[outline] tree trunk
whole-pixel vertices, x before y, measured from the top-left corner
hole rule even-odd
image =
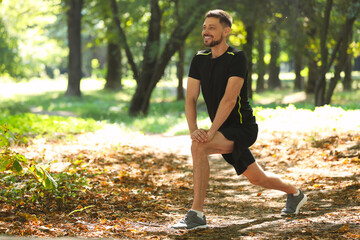
[[[352,80],[352,75],[351,77],[352,69],[352,54],[349,54],[346,50],[346,56],[345,65],[344,69],[345,75],[343,83],[344,90],[350,91],[351,90]],[[353,21],[352,26],[349,30],[349,33],[347,41],[350,44],[353,38],[353,27],[354,23]]]
[[[68,7],[67,16],[68,38],[69,52],[68,75],[68,85],[67,90],[65,94],[67,96],[76,96],[80,97],[81,95],[80,87],[80,83],[82,76],[82,72],[81,68],[82,64],[81,57],[82,57],[81,52],[81,19],[82,17],[81,12],[83,4],[83,0],[68,0],[67,3]]]
[[[122,88],[122,84],[121,79],[122,81],[121,62],[121,50],[118,45],[118,44],[110,42],[108,43],[107,54],[107,71],[105,89],[114,91],[119,90]]]
[[[352,39],[352,31],[354,22],[356,18],[352,18],[347,18],[342,29],[344,31],[340,34],[343,36],[343,40],[341,44],[341,46],[339,50],[338,59],[337,63],[335,67],[335,73],[333,78],[331,79],[328,90],[326,95],[325,104],[330,104],[332,95],[333,95],[336,86],[341,77],[340,78],[340,73],[345,69],[349,54],[347,52],[349,45]]]
[[[296,48],[294,55],[294,67],[296,78],[295,77],[294,88],[296,90],[302,90],[303,88],[303,77],[301,76],[302,64],[302,54]]]
[[[265,88],[264,83],[264,78],[266,67],[264,60],[265,53],[264,48],[264,31],[261,29],[262,30],[258,31],[258,53],[259,51],[257,66],[258,80],[257,78],[256,92],[260,92],[264,91]]]
[[[329,85],[324,104],[330,104],[333,93],[337,84],[341,77],[340,74],[342,70],[342,67],[340,63],[339,65],[335,66],[335,71],[334,75],[331,79]]]
[[[307,81],[306,90],[305,90],[307,94],[314,94],[315,90],[316,81],[319,77],[319,71],[317,66],[317,62],[312,59],[309,58],[308,69],[309,67],[308,77]]]
[[[150,66],[150,62],[146,61],[143,65],[139,82],[130,104],[129,113],[130,115],[134,116],[140,113],[147,114],[149,107],[151,94],[156,85],[160,80],[168,63],[172,57],[198,22],[204,12],[205,12],[209,5],[208,1],[204,0],[199,0],[197,1],[193,1],[193,6],[189,6],[188,10],[183,15],[182,19],[178,22],[171,35],[167,41],[161,53],[157,52],[157,58],[155,66]],[[145,50],[144,55],[149,54],[149,48]],[[145,77],[148,72],[152,73]]]
[[[151,82],[156,66],[158,59],[160,39],[161,22],[162,14],[160,8],[158,4],[158,0],[151,0],[151,19],[150,19],[148,35],[144,52],[144,58],[142,63],[142,67],[139,80],[136,91],[131,102],[129,111],[132,116],[136,112],[138,107],[141,106],[141,109],[147,110],[142,113],[146,114],[149,106],[149,101],[146,101],[147,96],[143,93],[150,88]]]
[[[247,77],[247,86],[248,98],[252,99],[253,92],[252,91],[252,74],[253,70],[252,55],[252,51],[254,43],[254,36],[255,26],[252,24],[248,25],[246,25],[245,29],[247,34],[246,39],[246,44],[244,45],[244,49],[247,59],[248,76]]]
[[[328,49],[326,45],[328,32],[330,21],[330,16],[333,3],[333,0],[327,0],[326,2],[326,6],[324,16],[324,21],[320,31],[320,48],[321,60],[320,77],[317,79],[315,87],[315,106],[323,106],[325,103],[325,97],[326,77],[328,61]]]
[[[345,70],[344,68],[345,75],[343,83],[344,90],[349,91],[353,88],[351,87],[352,83],[352,75],[351,77],[352,69],[352,56],[351,54],[347,54],[347,56],[345,66]]]
[[[179,55],[179,59],[177,65],[177,75],[178,79],[177,96],[177,100],[184,100],[185,98],[183,85],[184,71],[185,52],[185,46],[183,42],[180,46],[178,53]]]
[[[277,87],[281,87],[281,84],[279,76],[280,71],[280,67],[278,63],[278,59],[280,54],[280,45],[278,41],[278,36],[276,35],[272,37],[270,46],[270,50],[271,58],[269,66],[269,72],[268,87],[271,89],[273,89]]]
[[[124,31],[121,26],[119,17],[118,8],[116,1],[117,0],[111,0],[110,5],[113,15],[113,20],[116,27],[118,31],[119,36],[121,40],[120,42],[121,46],[125,51],[128,62],[132,70],[134,79],[139,83],[139,71],[135,62],[133,58],[133,56],[129,46],[127,42],[127,39]]]
[[[178,80],[177,95],[177,100],[184,100],[185,98],[183,85],[184,71],[185,51],[185,45],[186,44],[182,43],[179,48],[178,55],[179,56],[177,64],[177,76]],[[180,16],[179,9],[180,8],[178,0],[174,0],[175,4],[175,9],[176,19],[179,23],[180,20]]]

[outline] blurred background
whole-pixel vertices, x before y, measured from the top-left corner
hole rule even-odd
[[[135,121],[128,116],[163,116],[172,112],[183,117],[183,102],[188,68],[192,58],[197,51],[203,49],[201,33],[204,14],[210,9],[220,8],[229,12],[235,20],[228,40],[229,44],[245,51],[248,61],[249,77],[249,96],[255,106],[271,108],[293,104],[298,108],[314,109],[319,106],[330,104],[347,109],[358,109],[360,105],[360,2],[355,0],[273,0],[269,1],[257,0],[231,1],[205,0],[105,0],[1,0],[0,5],[0,106],[2,117],[25,112],[41,112],[92,118],[114,122]],[[200,103],[199,110],[206,110]]]

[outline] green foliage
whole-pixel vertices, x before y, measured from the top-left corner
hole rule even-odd
[[[42,202],[51,200],[55,201],[60,210],[66,201],[73,197],[76,197],[79,192],[83,190],[83,187],[87,185],[86,173],[86,169],[81,166],[81,161],[73,161],[66,171],[55,174],[49,174],[49,166],[39,163],[33,159],[29,160],[22,155],[11,150],[10,145],[15,144],[19,142],[18,136],[9,131],[7,124],[0,126],[0,196],[0,201],[15,202],[21,205],[25,204],[26,202],[30,203],[35,201]]]
[[[47,135],[51,137],[58,137],[56,133],[69,134],[76,134],[84,132],[90,132],[99,129],[102,125],[102,124],[92,119],[84,119],[72,117],[54,116],[36,114],[28,113],[21,113],[23,114],[18,114],[6,116],[0,116],[0,123],[7,123],[8,127],[19,136],[18,140],[24,143],[27,143],[29,137],[35,137],[39,135]]]
[[[59,4],[60,0],[51,1],[31,0],[14,1],[8,0],[4,0],[0,8],[1,21],[3,22],[4,28],[0,25],[0,35],[4,33],[3,29],[7,29],[6,34],[11,44],[7,46],[10,52],[22,54],[15,55],[15,62],[11,58],[7,59],[8,65],[4,71],[14,77],[29,77],[33,76],[44,75],[46,70],[62,64],[67,53],[66,49],[62,47],[61,42],[50,38],[48,26],[56,21],[56,15],[59,14],[60,5]],[[13,61],[16,65],[10,65]],[[57,33],[64,32],[58,30]],[[0,54],[2,56],[2,48]],[[66,29],[64,24],[63,29]]]
[[[0,125],[0,148],[1,152],[0,161],[0,172],[6,171],[10,171],[14,174],[20,175],[21,174],[30,174],[35,177],[37,181],[41,183],[45,189],[54,189],[57,187],[57,183],[55,181],[46,169],[46,167],[29,162],[24,156],[15,152],[10,149],[10,140],[17,141],[18,137],[11,132],[6,124],[3,126]]]
[[[8,32],[1,17],[0,18],[0,75],[7,74],[8,74],[15,77],[20,77],[22,74],[22,69],[20,65],[20,59],[18,53],[18,48],[16,39],[9,36]]]

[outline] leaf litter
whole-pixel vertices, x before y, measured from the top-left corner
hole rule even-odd
[[[43,197],[36,201],[25,201],[30,196],[26,196],[13,202],[6,201],[5,197],[0,198],[0,234],[19,236],[54,237],[102,237],[122,239],[360,239],[360,168],[359,155],[360,131],[341,130],[316,132],[312,131],[291,131],[271,130],[267,129],[260,133],[258,141],[251,147],[252,151],[258,162],[265,170],[278,174],[284,179],[302,188],[310,199],[298,216],[282,218],[279,213],[285,204],[286,196],[280,192],[253,186],[242,176],[237,176],[232,168],[217,155],[210,156],[211,176],[205,208],[210,228],[204,230],[192,231],[171,230],[168,226],[182,218],[191,205],[192,197],[192,173],[190,156],[162,150],[169,149],[161,145],[178,143],[177,148],[190,146],[182,137],[166,138],[158,135],[148,136],[136,136],[136,141],[129,142],[125,135],[115,141],[109,141],[112,131],[107,134],[83,134],[72,140],[46,141],[38,141],[27,147],[17,147],[17,150],[29,158],[38,158],[46,161],[53,160],[50,170],[52,174],[66,172],[75,176],[68,181],[85,181],[73,195],[69,194],[61,200],[50,197]]]

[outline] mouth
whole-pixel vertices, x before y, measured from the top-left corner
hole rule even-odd
[[[203,38],[205,40],[211,40],[213,37],[209,35],[204,35]]]

